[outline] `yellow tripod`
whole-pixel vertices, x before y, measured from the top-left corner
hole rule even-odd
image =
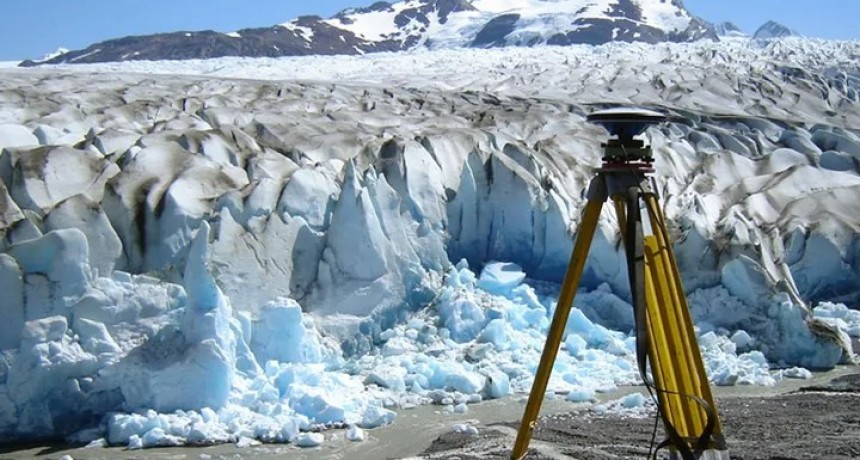
[[[677,267],[656,193],[652,191],[648,178],[653,162],[651,151],[642,141],[633,139],[650,125],[665,120],[662,115],[654,112],[608,110],[590,115],[588,120],[602,125],[619,137],[604,145],[606,153],[602,167],[590,184],[579,230],[542,355],[512,454],[513,460],[525,457],[565,328],[603,205],[609,198],[613,201],[625,247],[636,323],[637,357],[640,374],[652,395],[656,393],[659,411],[668,438],[656,448],[669,447],[672,459],[729,459],[720,422],[708,382]],[[648,217],[643,226],[642,212],[643,207]]]

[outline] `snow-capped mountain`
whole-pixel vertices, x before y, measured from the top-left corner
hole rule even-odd
[[[800,36],[801,35],[788,27],[774,21],[769,21],[764,24],[754,33],[753,38],[758,39],[765,39],[780,38]]]
[[[58,49],[53,52],[45,54],[40,60],[41,61],[48,61],[63,55],[69,52],[69,49],[63,47],[59,47]]]
[[[312,16],[300,17],[272,27],[247,29],[225,34],[211,31],[174,33],[120,38],[106,41],[50,59],[37,62],[27,61],[23,65],[144,60],[208,58],[227,56],[268,57],[295,55],[363,54],[372,52],[408,50],[418,47],[434,48],[524,46],[543,44],[565,45],[577,43],[600,44],[614,41],[655,43],[664,41],[681,42],[717,38],[709,25],[689,13],[679,0],[405,0],[396,3],[378,2],[368,7],[347,9],[328,19]]]
[[[720,37],[748,37],[749,35],[742,31],[741,28],[732,22],[723,22],[714,26],[715,33]]]

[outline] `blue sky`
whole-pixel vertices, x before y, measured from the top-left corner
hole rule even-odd
[[[68,0],[0,0],[0,60],[16,60],[39,57],[60,47],[77,49],[105,39],[169,31],[209,29],[226,32],[248,27],[273,25],[303,14],[315,14],[327,17],[346,7],[369,5],[373,0]],[[766,21],[774,19],[809,36],[845,39],[860,38],[856,22],[860,14],[860,0],[685,0],[685,4],[694,14],[713,22],[731,20],[749,33]]]

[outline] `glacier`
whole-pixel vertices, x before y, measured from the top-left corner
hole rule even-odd
[[[364,440],[364,430],[395,422],[397,409],[433,402],[449,412],[467,412],[469,404],[529,391],[573,243],[586,186],[599,164],[605,131],[584,121],[589,110],[628,103],[667,112],[673,121],[645,133],[657,157],[655,174],[711,380],[716,385],[767,385],[853,360],[852,338],[860,337],[860,176],[857,43],[791,38],[782,40],[554,47],[488,50],[447,50],[361,56],[119,63],[0,70],[0,315],[0,442],[64,438],[75,442],[145,447],[258,441],[318,445],[325,428],[349,428],[349,439]],[[597,393],[640,383],[635,366],[629,293],[615,217],[607,210],[602,217],[549,388],[572,401],[593,401]]]

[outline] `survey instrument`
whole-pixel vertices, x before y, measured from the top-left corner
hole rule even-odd
[[[641,378],[657,404],[658,414],[663,422],[666,438],[653,452],[667,447],[673,460],[730,460],[720,421],[707,377],[665,221],[651,177],[654,161],[652,149],[636,136],[642,135],[649,127],[667,120],[663,114],[648,110],[632,110],[621,108],[593,112],[587,119],[606,128],[614,138],[603,144],[605,154],[600,168],[590,184],[575,243],[539,365],[512,453],[512,459],[521,459],[526,456],[555,360],[563,339],[567,321],[604,203],[611,199],[614,206],[625,251],[635,323],[637,364]]]

